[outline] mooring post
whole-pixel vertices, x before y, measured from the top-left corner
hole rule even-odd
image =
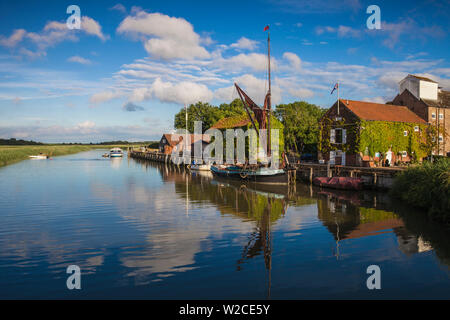
[[[312,183],[313,179],[313,167],[310,167],[309,182]]]

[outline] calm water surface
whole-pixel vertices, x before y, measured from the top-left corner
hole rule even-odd
[[[0,298],[70,298],[229,299],[380,298],[450,298],[450,230],[427,221],[414,211],[391,202],[387,194],[340,192],[318,189],[299,183],[296,188],[278,187],[263,188],[217,180],[207,175],[190,175],[170,167],[128,159],[101,159],[103,149],[46,160],[28,160],[0,169]],[[81,267],[81,290],[68,290],[66,286],[66,267],[73,264]],[[367,290],[367,267],[374,264],[381,267],[381,290]]]

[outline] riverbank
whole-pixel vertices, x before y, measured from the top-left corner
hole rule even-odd
[[[420,208],[425,209],[430,218],[448,223],[450,223],[450,160],[444,158],[434,163],[426,162],[419,166],[409,168],[398,175],[395,180],[391,192],[393,196],[402,200],[413,206]]]
[[[0,167],[15,163],[29,158],[30,155],[36,155],[40,153],[47,154],[51,156],[60,156],[64,155],[73,154],[94,149],[109,149],[113,147],[109,145],[28,145],[26,146],[0,146]],[[126,148],[128,146],[117,146],[122,148]]]

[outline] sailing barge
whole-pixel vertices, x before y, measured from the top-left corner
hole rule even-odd
[[[287,168],[272,168],[269,161],[267,164],[245,165],[217,165],[211,166],[211,170],[214,175],[238,180],[249,181],[258,183],[277,184],[287,184],[292,180]],[[234,85],[243,104],[248,117],[259,138],[261,129],[267,129],[267,144],[264,149],[266,157],[270,159],[272,154],[271,145],[271,80],[270,57],[270,30],[268,36],[268,91],[265,97],[263,109],[258,106],[236,83]],[[255,121],[259,124],[257,128]],[[268,26],[264,30],[268,30]],[[295,175],[292,174],[294,180]]]

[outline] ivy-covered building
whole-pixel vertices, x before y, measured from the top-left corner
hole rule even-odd
[[[216,129],[221,130],[224,134],[227,129],[242,129],[245,133],[249,129],[253,128],[251,121],[246,114],[243,114],[234,116],[221,119],[212,126],[211,129]],[[278,147],[280,159],[282,153],[284,150],[284,127],[282,123],[273,115],[271,115],[271,129],[275,129],[278,130]],[[246,141],[246,157],[248,156],[249,142],[247,136]],[[226,141],[224,135],[224,150],[226,147]],[[259,124],[255,121],[256,128],[259,128]],[[237,141],[235,141],[236,146]],[[274,141],[272,141],[273,146]],[[258,143],[259,146],[259,140]],[[225,155],[225,149],[224,152]]]
[[[319,122],[319,160],[332,164],[354,166],[361,166],[365,164],[365,160],[379,161],[385,163],[387,158],[389,164],[397,162],[407,162],[413,159],[420,160],[427,155],[426,147],[427,143],[427,123],[413,112],[406,107],[400,106],[350,100],[340,99],[326,112]]]

